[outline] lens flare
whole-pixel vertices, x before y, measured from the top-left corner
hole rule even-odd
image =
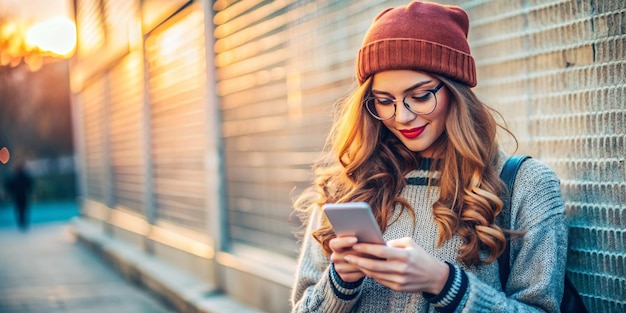
[[[68,19],[63,17],[56,17],[36,24],[29,28],[26,34],[26,44],[33,47],[37,47],[42,51],[48,52],[60,56],[70,56],[74,50],[76,42],[76,28],[74,23]]]

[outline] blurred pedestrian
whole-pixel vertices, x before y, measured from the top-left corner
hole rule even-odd
[[[16,216],[18,227],[22,230],[27,230],[29,225],[28,218],[28,198],[33,187],[33,180],[27,170],[24,162],[19,161],[14,166],[13,171],[6,180],[4,186],[11,199],[14,203],[16,212]]]

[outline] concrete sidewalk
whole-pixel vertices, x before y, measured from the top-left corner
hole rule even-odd
[[[129,280],[134,281],[150,290],[160,298],[169,303],[179,312],[190,313],[265,313],[234,300],[200,279],[162,261],[128,244],[109,236],[98,226],[84,218],[74,218],[70,224],[71,231],[83,245],[88,246],[93,253],[98,255],[118,271]]]
[[[27,216],[30,225],[40,225],[58,222],[68,222],[74,217],[79,215],[79,210],[76,201],[67,200],[61,201],[39,203],[34,203],[30,204]],[[5,202],[0,204],[0,228],[16,228],[17,226],[15,211],[12,203]]]
[[[13,208],[6,204],[0,206],[0,313],[55,313],[59,312],[84,313],[167,313],[179,312],[192,313],[264,313],[233,300],[202,281],[139,250],[106,234],[101,227],[80,217],[77,203],[72,201],[32,205],[29,216],[30,226],[26,232],[18,230]]]
[[[131,284],[95,254],[81,245],[77,244],[69,231],[67,222],[63,220],[72,215],[72,207],[67,207],[63,210],[40,212],[41,208],[35,206],[33,212],[36,219],[27,232],[21,232],[8,219],[6,210],[2,214],[0,232],[0,313],[54,313],[58,312],[87,313],[161,313],[174,312],[145,291]],[[39,218],[47,214],[49,218]]]

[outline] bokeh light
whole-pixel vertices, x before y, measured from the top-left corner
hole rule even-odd
[[[5,147],[4,147],[0,149],[0,163],[5,164],[10,160],[10,154],[9,150]]]

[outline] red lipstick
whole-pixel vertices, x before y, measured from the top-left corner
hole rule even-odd
[[[408,129],[399,130],[401,134],[405,137],[409,139],[412,139],[417,137],[425,130],[426,126],[425,124],[424,126]]]

